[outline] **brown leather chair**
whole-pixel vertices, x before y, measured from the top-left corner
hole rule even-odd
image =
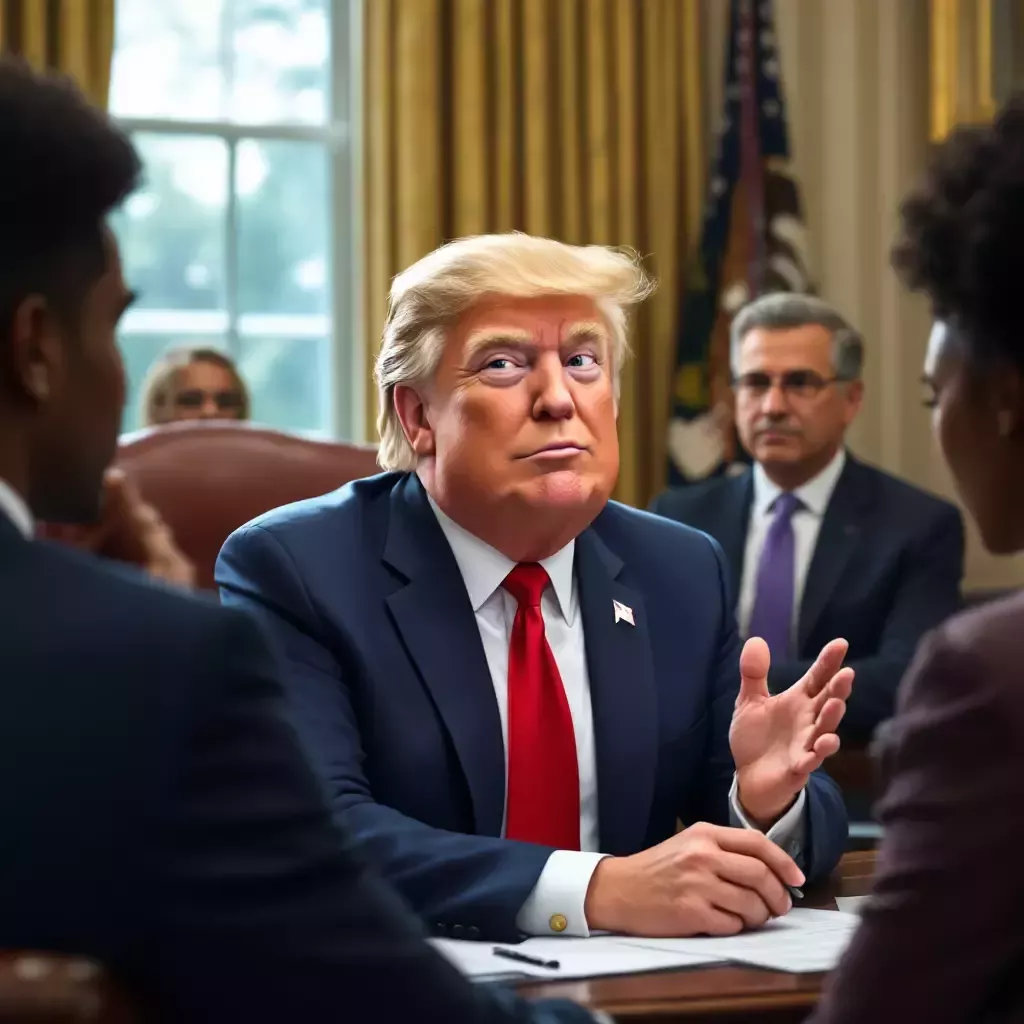
[[[155,507],[174,533],[178,545],[196,566],[197,586],[214,590],[213,568],[219,549],[232,531],[262,513],[285,504],[326,493],[350,481],[377,473],[376,448],[315,440],[243,423],[219,422],[175,423],[126,435],[121,440],[116,463],[138,487],[144,499]]]
[[[25,951],[0,951],[0,1024],[138,1024],[140,1018],[128,998],[113,982],[102,966],[87,958]]]

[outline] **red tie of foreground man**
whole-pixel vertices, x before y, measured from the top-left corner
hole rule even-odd
[[[518,603],[510,641],[508,671],[508,773],[506,837],[567,850],[580,849],[580,805],[577,755],[573,723],[558,667],[546,638],[540,598],[549,579],[544,568],[535,563],[521,564],[511,571],[502,584]]]

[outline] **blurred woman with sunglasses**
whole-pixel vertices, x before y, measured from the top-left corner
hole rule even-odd
[[[146,427],[187,420],[248,420],[250,415],[250,400],[247,388],[232,361],[217,349],[199,347],[184,347],[169,351],[153,365],[143,385],[141,399],[141,424]]]

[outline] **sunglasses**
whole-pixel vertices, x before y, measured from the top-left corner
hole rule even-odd
[[[174,397],[175,404],[178,408],[193,410],[202,408],[211,398],[220,412],[238,412],[244,407],[244,399],[242,393],[236,390],[215,391],[211,392],[193,388],[180,391]]]

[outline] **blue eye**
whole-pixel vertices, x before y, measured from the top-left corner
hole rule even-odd
[[[568,365],[572,367],[584,367],[596,364],[596,359],[593,355],[586,353],[577,353],[569,358]]]
[[[486,368],[501,370],[509,368],[512,366],[511,360],[505,357],[499,357],[490,361],[486,364]]]

